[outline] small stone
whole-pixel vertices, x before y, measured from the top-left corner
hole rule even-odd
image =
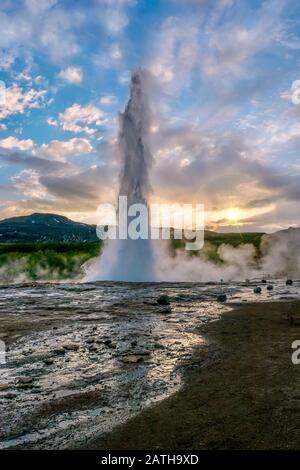
[[[25,376],[24,377],[20,377],[18,381],[19,384],[25,384],[23,385],[31,384],[33,382],[33,378],[28,376],[29,377]]]
[[[11,386],[8,384],[0,384],[0,392],[3,391],[4,391],[10,388]]]
[[[141,362],[143,361],[143,357],[140,355],[127,355],[122,357],[122,361],[125,363],[136,363]]]
[[[266,284],[267,282],[267,280],[266,279],[262,279],[261,283],[262,281],[262,284]]]
[[[161,308],[159,309],[159,313],[166,314],[171,313],[172,311],[170,306],[165,306],[167,307]]]
[[[43,361],[45,365],[52,365],[54,361],[52,360],[54,359],[48,358],[44,358]]]
[[[263,291],[262,290],[260,286],[259,288],[258,286],[254,288],[254,293],[259,294]]]
[[[271,291],[272,289],[273,291],[274,286],[273,288],[273,284],[272,286],[271,284],[267,286],[267,290]]]
[[[170,299],[168,295],[160,295],[157,299],[157,303],[160,305],[169,305],[170,303]]]
[[[5,394],[1,397],[3,398],[11,400],[17,397],[17,394],[12,392],[10,392]]]
[[[291,279],[287,279],[286,284],[287,285],[293,285],[293,280]]]
[[[68,344],[64,344],[63,347],[65,350],[72,351],[77,351],[79,349],[79,345],[75,343],[66,343]]]
[[[53,351],[55,353],[53,354],[60,355],[64,355],[66,352],[67,351],[63,348],[58,348]]]

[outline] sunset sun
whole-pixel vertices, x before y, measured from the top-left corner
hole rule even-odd
[[[240,219],[241,215],[241,213],[239,209],[237,208],[230,208],[226,210],[225,210],[224,214],[225,218],[232,222],[236,222]]]

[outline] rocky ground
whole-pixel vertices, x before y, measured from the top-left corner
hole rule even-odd
[[[189,368],[185,370],[185,385],[181,390],[159,404],[148,409],[104,437],[98,438],[89,444],[89,449],[176,449],[180,450],[195,449],[300,449],[300,365],[293,365],[291,361],[292,350],[291,345],[294,340],[300,340],[300,326],[287,318],[291,315],[295,318],[300,317],[300,302],[279,303],[239,305],[232,311],[224,313],[218,321],[199,328],[199,333],[209,341],[209,347],[196,351]]]
[[[191,449],[196,448],[294,448],[298,446],[297,430],[298,426],[297,415],[300,411],[300,368],[291,364],[291,342],[300,338],[296,319],[300,303],[294,300],[298,287],[288,291],[280,283],[271,293],[262,285],[261,303],[249,304],[245,301],[253,298],[253,285],[227,286],[184,284],[131,284],[98,283],[75,285],[37,285],[9,286],[0,289],[0,337],[8,349],[6,364],[0,365],[0,448],[60,449],[65,448],[161,448]],[[218,302],[220,292],[227,295],[227,302]]]

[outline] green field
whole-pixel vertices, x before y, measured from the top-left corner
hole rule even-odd
[[[49,280],[80,279],[84,273],[83,266],[86,262],[99,255],[101,251],[101,242],[93,242],[78,243],[70,242],[16,243],[6,243],[0,244],[0,283],[33,281],[40,280]],[[205,232],[205,247],[199,252],[187,252],[189,256],[198,256],[216,263],[222,263],[217,249],[222,245],[227,244],[236,247],[242,244],[252,243],[256,250],[258,259],[260,255],[260,242],[263,234],[259,233],[249,233],[239,234],[235,233],[223,234],[212,232]],[[176,256],[176,251],[184,249],[184,240],[171,240],[170,250],[171,256]]]
[[[257,260],[260,258],[260,245],[263,233],[221,233],[206,231],[205,234],[205,240],[204,247],[199,251],[188,251],[189,256],[199,256],[215,263],[223,263],[218,252],[218,248],[222,245],[230,245],[234,247],[237,247],[244,244],[252,244],[255,248]],[[179,250],[184,249],[185,241],[183,240],[172,240],[171,247],[171,255],[176,256],[176,251]]]
[[[101,246],[101,242],[81,243],[64,243],[46,242],[44,243],[11,243],[0,244],[0,282],[47,280],[75,279],[83,276],[83,266],[88,260],[97,256],[100,254]]]

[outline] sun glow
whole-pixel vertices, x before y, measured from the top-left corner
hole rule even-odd
[[[237,208],[230,208],[224,211],[224,217],[230,221],[232,222],[236,222],[240,219],[241,215],[241,213],[239,209]]]

